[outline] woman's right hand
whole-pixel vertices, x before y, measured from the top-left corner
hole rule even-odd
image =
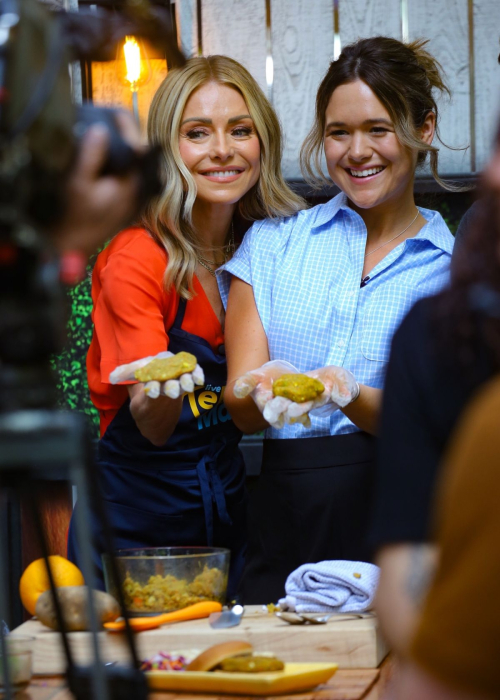
[[[182,375],[177,379],[172,379],[164,382],[154,381],[150,381],[144,384],[144,391],[150,399],[157,399],[161,394],[173,399],[177,399],[181,394],[192,392],[196,386],[204,386],[204,374],[202,368],[197,364],[193,371]],[[118,366],[110,375],[109,379],[112,384],[116,384],[124,382],[136,381],[135,372],[148,364],[155,359],[163,359],[174,356],[171,351],[163,351],[154,356],[145,357],[131,363]]]
[[[297,373],[298,371],[295,367],[286,361],[275,360],[266,363],[259,368],[248,372],[236,380],[233,391],[235,396],[240,399],[251,396],[262,415],[270,425],[276,428],[282,428],[286,420],[288,406],[293,403],[284,397],[274,397],[272,386],[274,381],[284,374]]]
[[[141,434],[157,447],[163,446],[172,434],[175,429],[181,414],[183,394],[194,390],[195,385],[203,386],[204,382],[204,372],[198,364],[191,373],[185,373],[178,378],[164,382],[152,381],[145,383],[138,382],[134,373],[154,359],[163,359],[173,356],[172,352],[164,351],[154,356],[145,357],[131,363],[118,366],[110,375],[109,379],[112,384],[117,384],[127,382],[130,399],[130,411]]]

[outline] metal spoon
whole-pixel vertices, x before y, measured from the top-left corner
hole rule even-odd
[[[275,616],[289,624],[296,625],[302,625],[306,623],[306,620],[301,616],[296,613],[292,612],[274,612]]]
[[[304,613],[299,615],[307,622],[311,624],[325,624],[329,620],[332,615],[331,614],[311,613]]]
[[[209,623],[212,628],[216,629],[233,627],[240,624],[244,611],[244,607],[238,604],[233,606],[230,610],[222,611],[224,612],[213,613],[209,615]]]
[[[354,619],[361,619],[362,615],[354,613],[341,614],[333,613],[328,614],[316,613],[298,613],[289,611],[287,612],[276,612],[275,615],[289,624],[298,625],[309,623],[310,624],[326,624],[330,619],[333,621],[344,621]]]
[[[307,613],[301,614],[293,612],[276,612],[275,615],[289,624],[297,625],[310,624],[325,624],[331,616],[330,614],[323,615],[316,613]]]

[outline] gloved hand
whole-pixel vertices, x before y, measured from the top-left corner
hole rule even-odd
[[[193,372],[183,374],[177,379],[171,379],[162,383],[158,381],[151,381],[144,384],[144,390],[150,399],[156,399],[161,394],[173,399],[178,398],[183,392],[189,393],[194,390],[195,385],[203,386],[205,381],[202,368],[197,364]],[[173,353],[169,351],[163,351],[154,356],[142,358],[134,362],[118,366],[110,373],[109,380],[112,384],[116,384],[126,381],[135,380],[135,372],[149,363],[152,359],[164,359],[173,356]]]
[[[342,367],[332,366],[327,366],[306,372],[307,375],[317,379],[324,385],[325,390],[321,396],[316,399],[315,404],[312,409],[315,415],[328,415],[339,408],[343,408],[359,397],[360,387],[353,374],[348,370]]]
[[[324,392],[314,400],[301,403],[297,403],[281,396],[273,396],[272,383],[284,373],[298,373],[297,369],[289,363],[282,361],[274,361],[265,364],[260,368],[248,373],[236,381],[234,389],[235,396],[242,398],[250,394],[264,417],[271,426],[280,429],[286,424],[300,423],[307,427],[311,425],[309,414],[325,416],[347,405],[359,395],[359,386],[351,372],[341,367],[329,366],[304,373],[320,380],[325,388]]]
[[[251,371],[236,380],[234,387],[234,393],[237,398],[244,398],[250,395],[266,420],[274,427],[282,427],[284,423],[284,419],[280,418],[282,411],[277,407],[275,412],[266,411],[266,407],[269,402],[274,400],[281,399],[287,403],[291,403],[289,400],[282,397],[274,397],[272,389],[272,385],[274,381],[284,374],[297,373],[298,371],[295,367],[286,361],[275,360],[266,363],[259,368]]]

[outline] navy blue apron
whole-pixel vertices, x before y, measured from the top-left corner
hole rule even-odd
[[[231,552],[228,598],[234,597],[243,568],[246,545],[246,495],[244,462],[238,447],[241,434],[232,421],[222,399],[227,376],[225,355],[223,346],[215,353],[205,339],[187,332],[181,328],[187,302],[181,298],[174,323],[169,332],[169,350],[173,352],[186,351],[195,355],[205,374],[205,386],[184,397],[180,419],[173,433],[164,446],[157,447],[141,435],[129,410],[129,400],[120,408],[99,443],[97,461],[102,493],[113,530],[116,549],[125,548],[180,546],[214,546],[230,548]],[[93,524],[95,566],[102,572],[100,555],[104,548],[100,529],[95,518]],[[79,555],[72,518],[68,538],[68,558],[78,565]]]

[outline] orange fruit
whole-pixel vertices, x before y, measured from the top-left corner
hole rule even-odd
[[[38,598],[42,593],[50,588],[50,584],[44,559],[42,558],[31,562],[22,574],[20,581],[19,590],[22,604],[31,615],[35,615],[35,608]],[[82,574],[78,567],[64,557],[57,555],[50,555],[49,562],[56,587],[67,586],[75,586],[84,585],[84,579]]]

